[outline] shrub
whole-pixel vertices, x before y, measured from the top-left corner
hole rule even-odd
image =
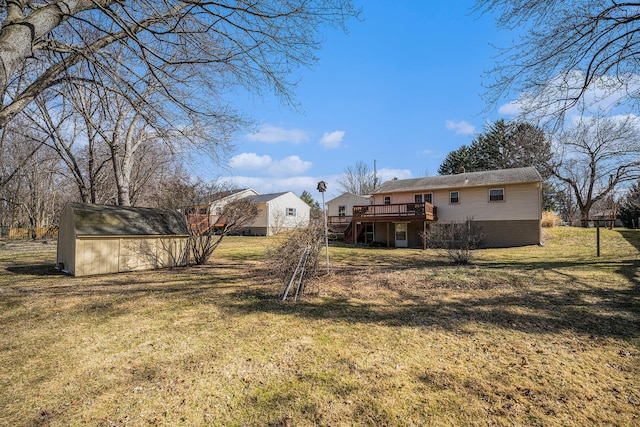
[[[431,225],[423,237],[426,242],[426,246],[430,248],[442,249],[453,264],[467,264],[471,261],[472,255],[472,250],[480,248],[483,236],[480,227],[472,221],[472,218],[468,218],[463,222],[440,223]]]
[[[552,211],[544,211],[542,214],[542,218],[541,223],[542,227],[553,227],[561,225],[562,219],[559,215]]]

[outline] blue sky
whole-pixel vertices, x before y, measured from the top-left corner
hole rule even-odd
[[[295,109],[270,96],[260,98],[241,96],[232,101],[236,107],[257,121],[258,132],[242,134],[234,141],[235,151],[229,154],[220,167],[206,165],[205,179],[225,178],[238,187],[251,187],[263,194],[289,190],[299,195],[306,189],[319,201],[316,185],[321,180],[328,182],[327,200],[341,193],[336,182],[348,166],[364,160],[373,170],[374,158],[381,181],[434,175],[447,153],[469,143],[488,121],[511,116],[499,114],[497,105],[488,113],[482,113],[486,106],[481,97],[484,73],[492,68],[497,46],[510,46],[513,35],[496,29],[494,18],[471,13],[472,1],[416,1],[356,1],[362,8],[361,21],[350,20],[348,34],[328,28],[322,50],[318,52],[319,62],[314,68],[297,70],[293,78],[301,78],[294,95],[300,106]]]

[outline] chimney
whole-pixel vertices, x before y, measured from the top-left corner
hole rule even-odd
[[[464,174],[465,172],[465,168],[464,166],[460,166],[458,172],[460,174]]]

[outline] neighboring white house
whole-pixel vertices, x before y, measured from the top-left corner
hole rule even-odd
[[[369,195],[357,195],[349,192],[345,192],[339,196],[326,202],[328,228],[331,234],[332,238],[345,238],[345,232],[352,223],[353,206],[369,205],[373,204],[373,197]]]
[[[225,197],[219,198],[210,203],[209,210],[209,220],[211,224],[215,224],[219,222],[220,218],[224,208],[227,204],[235,201],[259,195],[259,193],[251,188],[246,188],[248,189],[235,190]]]
[[[292,230],[293,229],[308,226],[310,217],[310,206],[292,192],[288,192],[258,195],[251,197],[252,202],[258,204],[258,215],[252,223],[244,228],[243,234],[250,235],[273,235]]]
[[[373,202],[373,197],[369,195],[362,196],[347,192],[337,197],[326,202],[327,210],[327,214],[329,218],[337,218],[346,217],[350,218],[352,216],[353,206],[372,204]]]
[[[204,200],[184,208],[184,212],[190,225],[195,225],[200,224],[205,228],[214,226],[219,222],[224,206],[231,202],[245,198],[259,195],[256,191],[250,188],[245,189],[240,189],[221,192],[213,195],[208,200]]]

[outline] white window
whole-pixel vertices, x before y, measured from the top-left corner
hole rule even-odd
[[[423,199],[423,195],[421,194],[418,194],[414,195],[414,202],[417,203],[422,203]]]
[[[503,188],[499,188],[497,189],[490,189],[489,192],[489,201],[491,202],[500,201],[504,201],[504,190]]]
[[[290,216],[295,217],[296,215],[296,209],[294,208],[286,208],[286,216]]]
[[[343,206],[338,206],[338,216],[346,216],[346,206],[342,205]]]
[[[453,204],[458,204],[459,202],[459,192],[457,191],[451,191],[450,194],[450,203]]]
[[[391,196],[384,196],[384,204],[386,205],[390,205],[391,203]]]
[[[424,194],[424,200],[426,203],[433,204],[433,200],[432,193],[426,193],[428,194]]]

